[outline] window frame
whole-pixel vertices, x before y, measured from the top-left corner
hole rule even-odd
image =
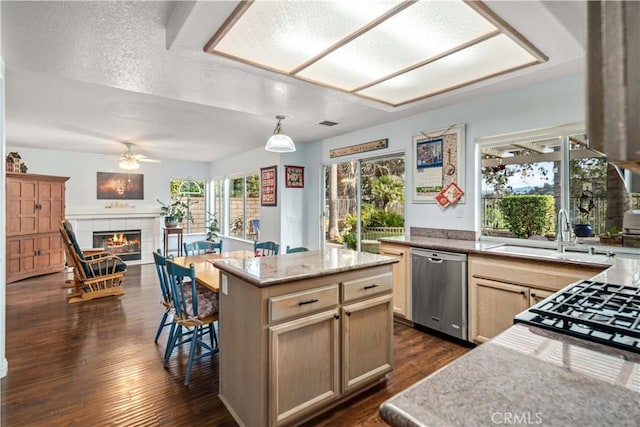
[[[212,185],[215,189],[216,182],[220,183],[219,205],[216,204],[216,196],[211,198],[212,212],[216,215],[218,219],[221,237],[248,241],[252,241],[248,238],[247,213],[247,183],[249,177],[255,177],[259,180],[259,172],[248,172],[246,173],[236,174],[212,179]],[[230,235],[231,225],[231,186],[233,181],[240,178],[243,180],[242,201],[242,233],[240,236]],[[221,213],[215,208],[220,205],[223,212]],[[260,211],[258,196],[258,211]]]

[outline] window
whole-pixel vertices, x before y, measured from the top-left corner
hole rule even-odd
[[[210,211],[210,216],[209,220],[215,218],[219,229],[219,233],[224,233],[225,204],[224,201],[224,178],[220,178],[212,180],[211,189],[212,197]]]
[[[481,155],[481,235],[486,236],[553,241],[556,237],[556,220],[559,209],[563,208],[568,211],[573,231],[572,237],[576,243],[599,244],[599,235],[617,233],[621,230],[624,211],[636,204],[640,195],[626,192],[623,181],[614,167],[608,165],[605,156],[589,149],[586,136],[576,125],[566,126],[487,138],[481,138],[478,142]]]
[[[229,204],[228,213],[229,235],[235,237],[251,240],[259,240],[259,234],[260,207],[259,186],[259,174],[253,175],[235,177],[230,180],[229,191]]]
[[[207,221],[206,212],[205,183],[203,180],[181,179],[171,179],[170,184],[171,204],[179,207],[184,216],[182,226],[186,229],[186,233],[204,233]]]

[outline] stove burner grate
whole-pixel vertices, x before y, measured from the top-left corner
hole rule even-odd
[[[516,317],[516,321],[532,324],[576,336],[634,351],[640,353],[640,288],[589,281],[581,281],[555,294],[532,307],[527,311]]]

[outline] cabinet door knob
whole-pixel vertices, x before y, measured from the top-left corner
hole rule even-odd
[[[334,314],[334,319],[338,320],[340,317],[338,314]]]
[[[520,294],[524,296],[525,296],[526,292],[523,290],[519,292],[521,293]]]
[[[531,297],[534,298],[536,298],[536,294],[535,293],[531,293]]]
[[[345,313],[347,316],[351,316],[352,313],[350,311],[346,311]]]

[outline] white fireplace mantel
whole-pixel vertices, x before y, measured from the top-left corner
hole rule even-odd
[[[79,245],[84,248],[90,248],[93,244],[93,232],[117,230],[141,229],[142,258],[140,261],[126,261],[130,264],[153,263],[152,252],[162,246],[161,231],[161,217],[159,209],[121,208],[107,208],[100,210],[94,210],[67,209],[66,218],[74,228]]]

